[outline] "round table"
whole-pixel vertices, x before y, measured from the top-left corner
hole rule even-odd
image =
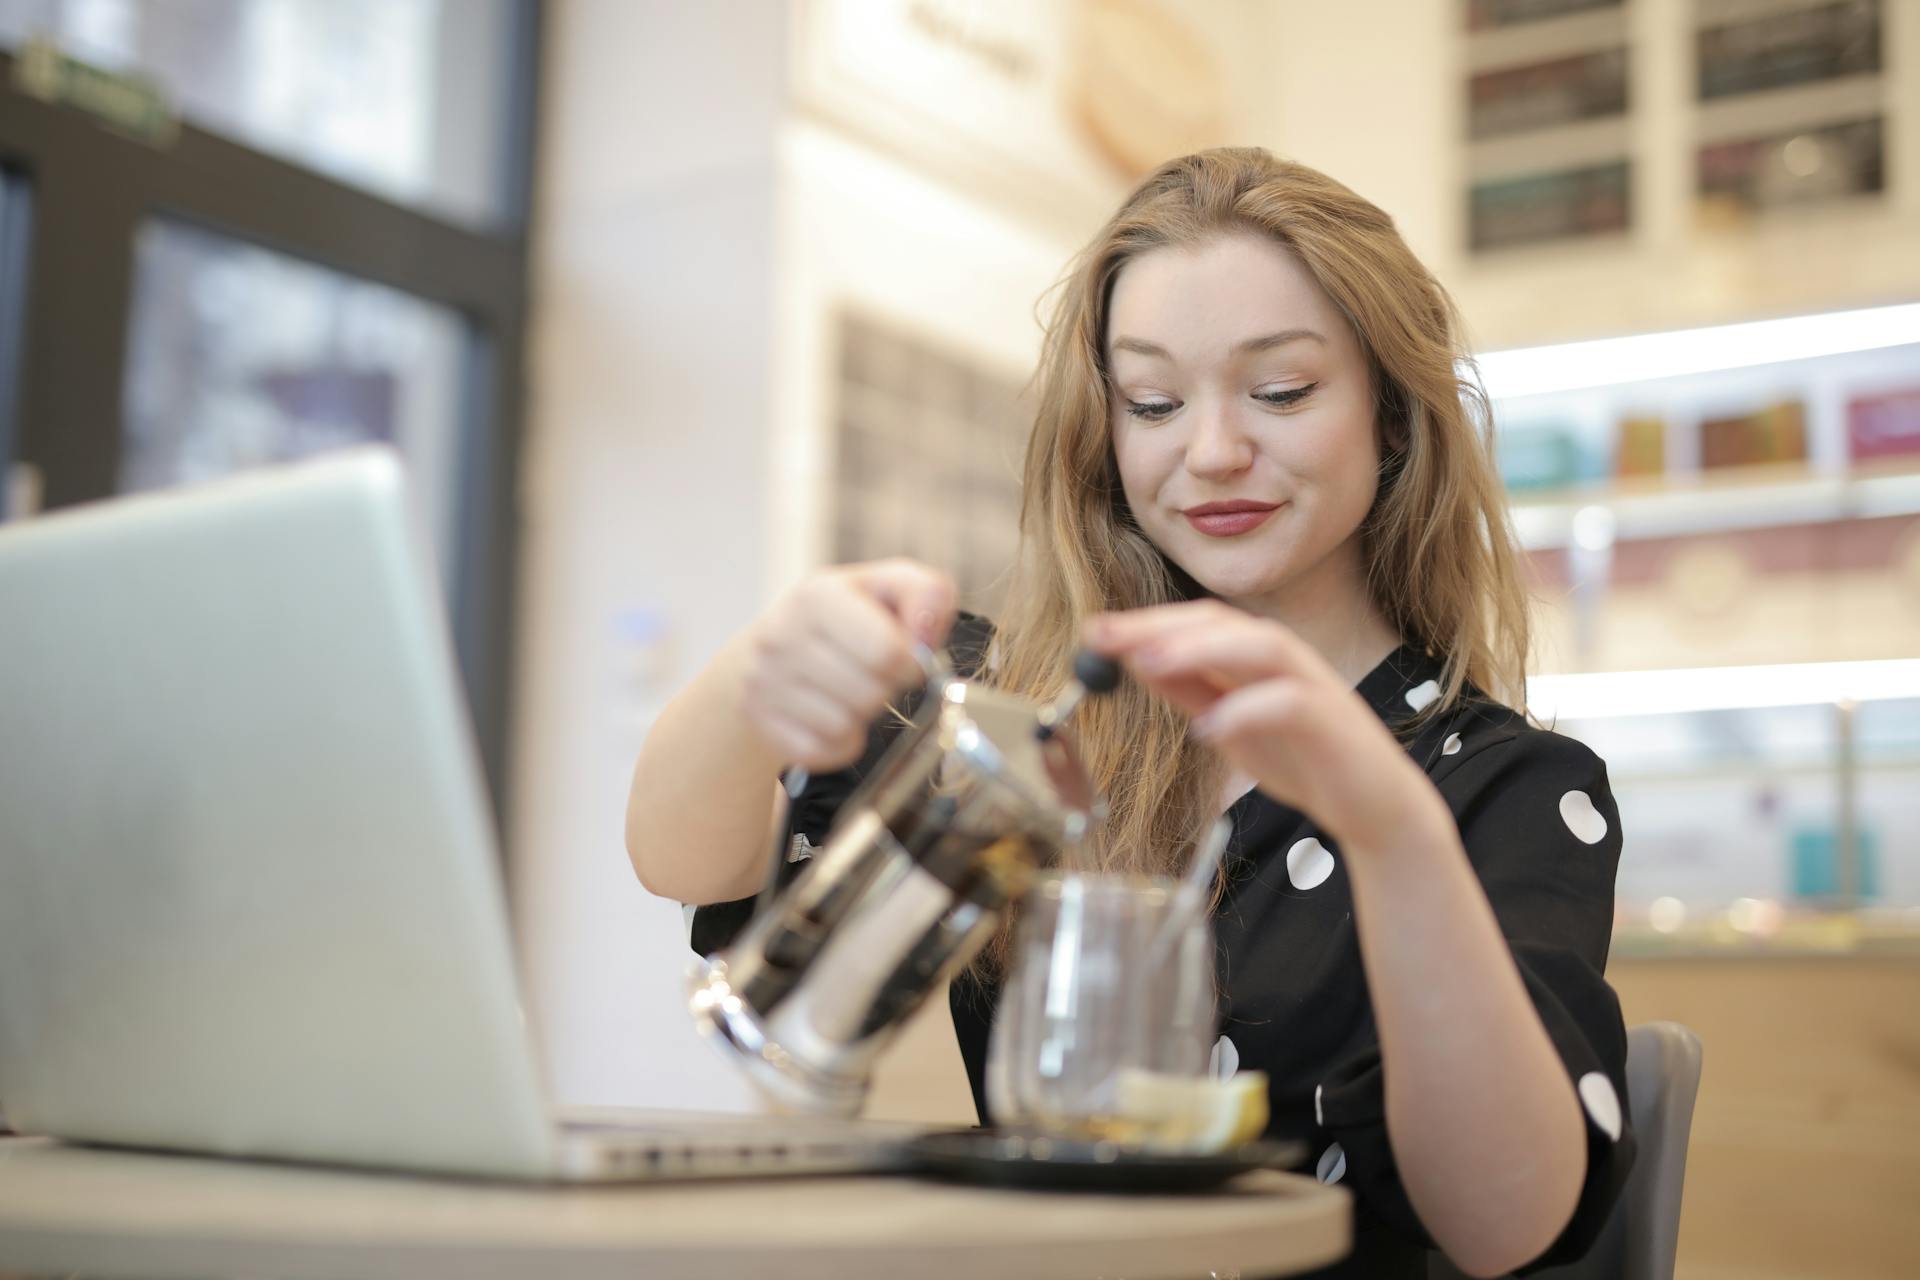
[[[776,1276],[783,1280],[837,1280],[850,1275],[908,1276],[915,1280],[989,1276],[1010,1278],[1276,1276],[1311,1270],[1343,1256],[1351,1238],[1349,1194],[1299,1175],[1261,1171],[1205,1195],[1103,1195],[985,1189],[896,1177],[811,1177],[642,1184],[550,1185],[507,1184],[70,1146],[41,1138],[0,1139],[0,1271],[122,1277],[264,1274],[290,1278],[538,1277],[542,1280]]]

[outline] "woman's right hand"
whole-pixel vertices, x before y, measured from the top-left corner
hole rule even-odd
[[[752,625],[746,637],[743,697],[746,717],[766,743],[789,763],[817,773],[841,768],[857,760],[865,749],[868,725],[900,690],[920,682],[924,675],[912,648],[916,642],[936,648],[944,642],[956,616],[957,590],[949,575],[913,560],[893,559],[821,570],[792,588]]]

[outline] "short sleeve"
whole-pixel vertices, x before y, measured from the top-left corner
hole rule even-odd
[[[1620,824],[1603,763],[1583,744],[1550,732],[1531,730],[1498,735],[1478,750],[1460,752],[1436,781],[1456,818],[1465,850],[1488,897],[1530,998],[1566,1070],[1586,1121],[1587,1170],[1575,1211],[1562,1235],[1522,1272],[1579,1259],[1602,1232],[1632,1165],[1635,1147],[1628,1116],[1625,1070],[1627,1042],[1618,1000],[1603,976],[1612,926],[1614,881],[1621,844]],[[1376,1041],[1337,1065],[1317,1098],[1321,1121],[1340,1150],[1345,1183],[1379,1215],[1432,1248],[1399,1180],[1386,1130],[1383,1067]]]
[[[823,845],[844,804],[877,765],[918,708],[919,691],[914,691],[877,717],[869,726],[865,748],[857,762],[845,768],[809,778],[797,798],[790,804],[782,848],[789,852],[780,870],[780,883],[783,888],[805,869],[805,850]],[[701,905],[694,910],[689,941],[695,953],[707,957],[728,947],[749,922],[758,902],[758,895],[733,901]],[[947,645],[955,670],[969,676],[981,670],[991,638],[991,625],[982,617],[963,612],[956,621]]]

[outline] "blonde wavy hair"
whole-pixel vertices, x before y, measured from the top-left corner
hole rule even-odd
[[[1053,699],[1065,684],[1083,620],[1093,613],[1177,602],[1203,592],[1140,531],[1123,495],[1110,433],[1111,392],[1105,350],[1108,303],[1117,274],[1138,254],[1250,230],[1270,238],[1298,258],[1349,322],[1372,369],[1381,460],[1378,495],[1362,526],[1363,555],[1372,602],[1405,641],[1443,661],[1442,693],[1422,717],[1451,709],[1474,688],[1520,707],[1528,645],[1528,598],[1493,456],[1487,401],[1462,344],[1460,318],[1450,297],[1407,247],[1384,211],[1317,171],[1256,148],[1221,148],[1174,159],[1143,181],[1061,277],[1035,380],[1036,416],[1024,463],[1020,551],[997,626],[991,683],[1039,699]],[[1109,803],[1109,819],[1071,859],[1075,865],[1142,874],[1177,874],[1216,810],[1227,770],[1215,754],[1188,737],[1186,717],[1129,680],[1111,695],[1085,701],[1075,714],[1074,734],[1091,779]]]

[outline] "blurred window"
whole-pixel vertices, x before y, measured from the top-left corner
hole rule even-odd
[[[358,442],[389,441],[405,455],[418,509],[438,559],[451,628],[493,797],[504,797],[505,679],[509,663],[521,377],[527,267],[525,225],[540,11],[536,0],[0,0],[0,170],[31,178],[31,243],[0,265],[0,299],[19,298],[17,390],[0,401],[0,467],[31,499],[15,509],[56,509],[125,491],[179,484]],[[17,200],[0,223],[0,244],[23,241]],[[11,354],[0,312],[0,362]]]
[[[0,0],[0,45],[16,48],[34,37],[50,40],[66,54],[108,70],[152,77],[187,120],[382,195],[474,225],[508,219],[505,172],[511,130],[511,58],[519,11],[516,0]]]
[[[405,453],[444,576],[455,562],[453,494],[468,334],[463,318],[447,308],[235,240],[166,222],[152,222],[137,237],[119,487],[132,491],[204,480],[235,470],[369,442],[391,443]]]

